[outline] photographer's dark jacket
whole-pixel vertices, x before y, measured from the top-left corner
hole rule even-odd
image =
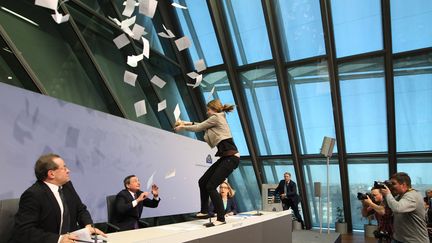
[[[295,204],[298,204],[299,202],[299,196],[297,192],[297,187],[295,181],[294,183],[291,179],[286,188],[286,199],[281,201],[290,200]],[[280,194],[278,195],[285,194],[285,190],[284,188],[286,184],[285,180],[281,180],[278,186],[275,190],[275,193]]]

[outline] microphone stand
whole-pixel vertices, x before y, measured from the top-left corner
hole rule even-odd
[[[94,243],[97,243],[98,241],[97,234],[93,223],[92,227],[94,231],[94,236],[95,234],[94,239]]]

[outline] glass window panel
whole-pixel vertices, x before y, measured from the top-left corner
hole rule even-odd
[[[7,45],[5,41],[0,37],[0,82],[26,89],[36,92],[40,92],[37,87],[33,82],[19,62],[16,57]]]
[[[186,36],[190,37],[192,44],[190,48],[188,48],[194,62],[204,58],[207,67],[218,65],[222,63],[222,58],[216,36],[210,16],[206,0],[173,0],[176,2],[188,7],[187,11],[176,8],[176,11],[179,17],[180,23],[184,33]]]
[[[386,106],[386,97],[383,58],[372,58],[343,64],[339,65],[339,71],[340,89],[342,104],[343,119],[346,148],[347,153],[383,152],[387,151],[387,129]]]
[[[394,53],[402,52],[417,49],[424,48],[432,46],[432,29],[429,23],[432,23],[432,1],[428,0],[414,0],[410,1],[400,0],[394,0],[390,1],[391,13],[392,48]]]
[[[124,51],[131,49],[130,46],[118,49],[112,40],[120,34],[107,24],[94,17],[88,16],[80,12],[74,5],[70,10],[70,12],[91,50],[96,62],[102,71],[114,96],[118,98],[118,101],[122,106],[127,118],[135,121],[144,123],[156,127],[160,127],[159,122],[149,103],[149,101],[144,93],[139,80],[145,77],[138,77],[135,87],[123,82],[123,77],[126,70],[137,73],[137,69],[132,69],[127,65],[125,60],[127,55]],[[137,118],[134,106],[134,103],[144,99],[147,103],[147,114]]]
[[[264,175],[264,183],[271,184],[277,184],[282,180],[284,179],[284,173],[287,172],[291,174],[291,178],[297,185],[297,191],[302,199],[298,186],[300,182],[297,182],[296,176],[295,169],[291,160],[274,159],[272,160],[265,160],[262,162]],[[298,207],[301,214],[304,219],[302,208],[302,204],[300,203],[299,203]]]
[[[381,14],[381,1],[373,0],[352,1],[340,0],[331,0],[331,5],[333,25],[335,38],[337,57],[341,57],[379,50],[383,49],[382,27]]]
[[[241,160],[238,168],[234,170],[232,174],[229,176],[228,180],[231,185],[236,191],[235,198],[240,212],[245,212],[257,210],[261,210],[262,206],[260,190],[259,191],[258,185],[251,161],[245,160]]]
[[[327,195],[327,167],[325,159],[322,160],[318,159],[313,159],[309,160],[305,160],[304,163],[305,183],[309,206],[311,210],[312,222],[312,227],[319,227],[319,213],[320,209],[319,204],[319,198],[314,196],[314,182],[321,182],[321,197],[322,219],[323,225],[327,226],[327,219],[329,216],[330,227],[334,227],[336,221],[337,207],[343,208],[342,196],[340,178],[339,163],[335,160],[331,160],[329,168],[329,186],[330,196]],[[331,211],[327,211],[327,205],[329,205],[329,210]],[[329,204],[327,202],[329,197]]]
[[[294,168],[292,160],[272,159],[274,160],[265,160],[262,162],[264,174],[264,183],[271,184],[279,184],[280,180],[284,180],[284,173],[287,172],[291,174],[291,178],[297,185],[297,192],[300,196],[300,198],[302,198],[298,187],[299,183],[296,178],[295,168]],[[302,216],[302,218],[304,218],[302,208],[302,204],[300,203],[299,202],[298,206],[300,213]]]
[[[265,183],[270,184],[275,184],[279,183],[279,181],[284,179],[284,176],[283,178],[285,172],[289,172],[293,181],[297,182],[296,177],[295,170],[293,165],[292,160],[284,159],[274,159],[270,160],[265,160],[262,162],[263,168],[264,173]]]
[[[357,193],[369,193],[375,181],[383,181],[388,179],[388,162],[387,158],[368,158],[366,159],[348,159],[349,193],[350,197],[352,220],[353,225],[353,229],[360,230],[364,229],[363,225],[368,223],[367,219],[363,217],[361,213],[362,205],[361,201],[357,199]]]
[[[224,71],[220,71],[218,72],[211,73],[203,76],[203,80],[201,84],[202,91],[205,98],[207,102],[213,99],[220,99],[223,104],[235,104],[234,98],[232,93],[228,79],[227,73]],[[240,121],[237,109],[234,109],[234,111],[228,114],[226,117],[232,133],[234,141],[242,157],[249,155],[249,153]],[[214,88],[214,92],[213,95],[209,92]]]
[[[432,151],[432,58],[432,53],[423,55],[398,59],[394,61],[394,79],[395,101],[396,132],[397,152]]]
[[[120,115],[117,110],[112,110],[108,107],[117,107],[112,98],[105,89],[99,76],[72,29],[69,23],[59,25],[54,22],[50,13],[47,12],[45,8],[39,7],[27,1],[8,0],[2,2],[3,9],[0,10],[0,20],[1,24],[33,71],[43,85],[48,95],[70,102],[86,106],[100,111],[107,112],[111,111],[113,114]],[[4,7],[15,13],[26,18],[22,18],[7,12]]]
[[[95,11],[101,14],[103,14],[103,8],[101,6],[105,7],[109,4],[111,4],[111,2],[107,0],[99,1],[101,0],[86,0],[81,2],[83,3]],[[115,17],[113,16],[112,16],[110,17]],[[59,2],[61,2],[60,0]]]
[[[320,5],[320,1],[310,0],[296,0],[292,1],[282,0],[276,0],[275,10],[278,20],[285,60],[286,61],[292,61],[325,54],[325,47],[323,30],[321,18]]]
[[[174,112],[176,105],[179,105],[180,111],[181,112],[180,119],[183,120],[189,121],[191,120],[188,114],[188,112],[183,101],[178,88],[177,89],[177,84],[174,78],[167,70],[163,70],[162,66],[155,66],[161,62],[156,61],[156,62],[148,64],[148,68],[150,72],[151,76],[156,75],[167,83],[165,85],[162,89],[155,87],[155,91],[158,98],[157,101],[161,101],[166,100],[167,107],[165,110],[158,112],[159,116],[167,116],[170,124],[174,124],[175,122]],[[193,138],[197,138],[194,132],[185,132],[186,135]],[[156,112],[157,110],[158,103],[153,103],[155,104],[150,104]],[[172,131],[172,126],[170,126],[168,130]],[[143,89],[150,89],[150,87]],[[149,60],[155,60],[154,59]]]
[[[223,3],[225,14],[227,20],[237,59],[237,64],[242,65],[271,59],[272,57],[270,46],[263,13],[262,5],[260,0],[224,0]]]
[[[318,154],[322,145],[323,136],[326,136],[335,138],[335,132],[332,107],[330,88],[327,64],[324,60],[323,62],[305,65],[288,69],[288,77],[291,91],[296,123],[297,131],[299,135],[301,152],[303,154]],[[336,151],[337,146],[334,146],[334,150]]]
[[[247,103],[252,117],[252,122],[258,143],[259,149],[261,155],[272,155],[289,154],[291,153],[289,144],[287,131],[277,82],[274,68],[270,67],[258,67],[252,70],[240,73],[240,77],[244,85],[246,92]]]
[[[432,170],[432,158],[424,158],[419,157],[415,158],[399,158],[397,162],[397,172],[407,172],[411,179],[411,186],[425,196],[425,191],[432,188],[432,183],[430,173]]]

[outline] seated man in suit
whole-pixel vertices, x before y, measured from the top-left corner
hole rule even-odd
[[[139,221],[144,205],[145,207],[156,208],[160,201],[158,194],[159,193],[158,188],[155,184],[152,185],[152,189],[153,199],[148,198],[150,192],[144,192],[140,190],[140,182],[138,178],[134,175],[128,175],[124,180],[124,184],[125,188],[117,194],[114,204],[115,204],[115,211],[113,217],[113,223],[121,228],[119,230],[128,230],[140,228]]]
[[[38,243],[42,242],[47,243],[67,243],[79,240],[77,236],[68,233],[84,227],[88,229],[90,233],[94,233],[106,236],[103,232],[98,229],[92,227],[93,222],[89,213],[86,207],[81,201],[70,180],[69,174],[70,172],[64,161],[59,155],[53,154],[47,154],[40,157],[37,161],[34,168],[37,181],[23,193],[20,199],[18,212],[15,217],[15,223],[11,238],[9,242],[16,243]]]
[[[302,227],[304,227],[302,218],[299,212],[298,205],[300,197],[297,193],[297,189],[296,184],[295,182],[291,180],[291,175],[289,172],[285,172],[284,175],[284,180],[281,180],[278,186],[275,190],[275,194],[279,194],[282,202],[283,210],[287,210],[291,207],[298,222],[302,223]]]

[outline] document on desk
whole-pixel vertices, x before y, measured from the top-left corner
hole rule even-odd
[[[87,228],[83,228],[70,233],[73,234],[79,238],[79,240],[74,240],[77,242],[84,242],[93,243],[96,241],[92,237],[89,230]],[[97,236],[98,238],[97,242],[100,243],[107,242],[107,240],[106,238],[101,236]]]

